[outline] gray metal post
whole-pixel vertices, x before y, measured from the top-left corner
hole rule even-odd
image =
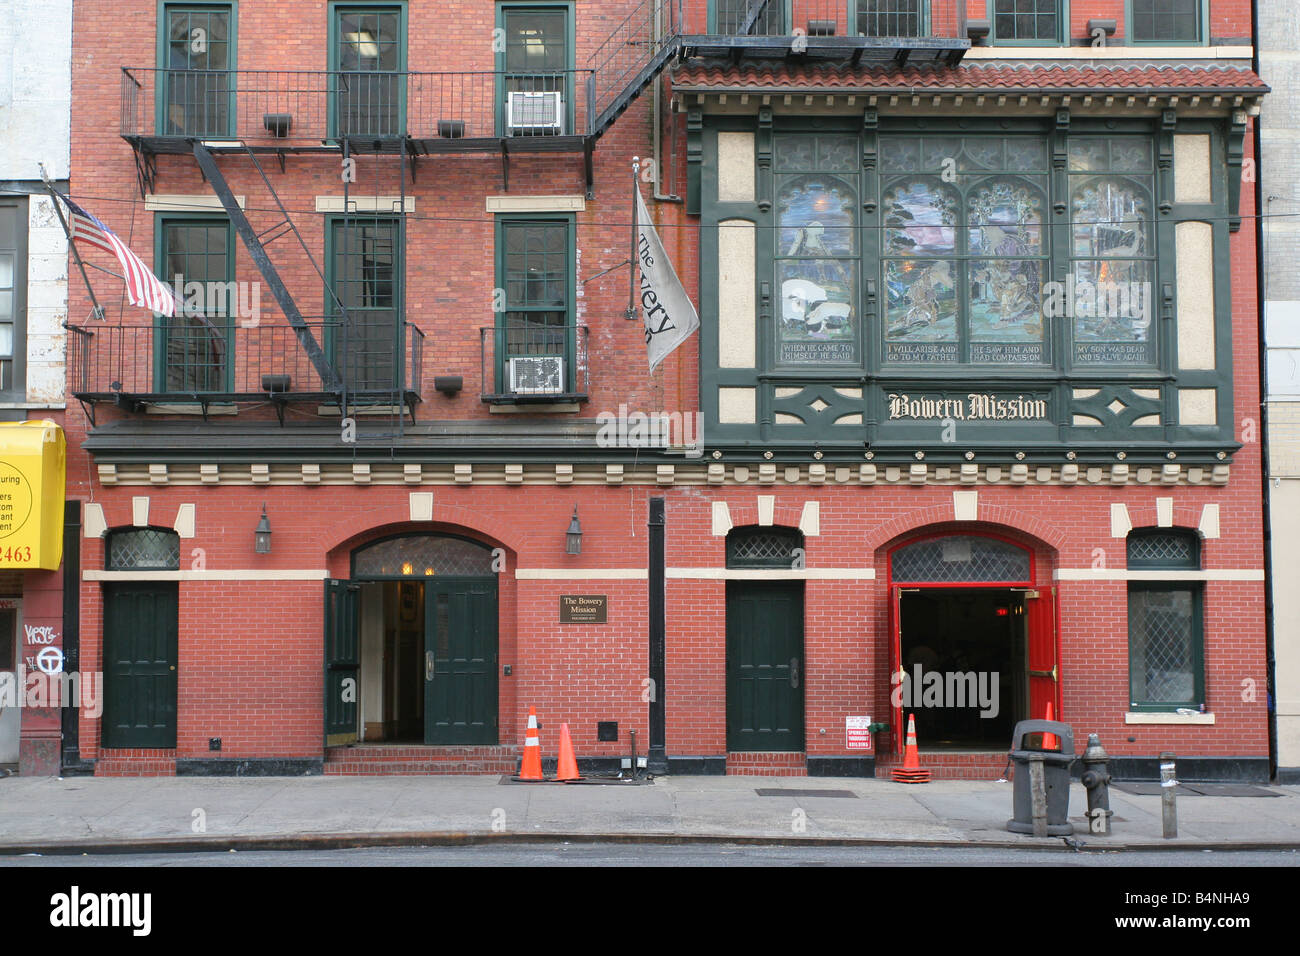
[[[1161,752],[1160,759],[1162,816],[1163,837],[1168,838],[1177,838],[1176,788],[1177,784],[1176,775],[1176,755],[1172,752]]]

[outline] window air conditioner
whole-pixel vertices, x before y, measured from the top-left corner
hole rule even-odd
[[[559,356],[535,356],[533,357],[516,357],[509,360],[510,391],[515,394],[524,395],[562,394],[564,390],[564,359]]]
[[[562,135],[564,131],[564,103],[562,94],[558,91],[543,92],[509,92],[507,104],[507,123],[510,135]]]

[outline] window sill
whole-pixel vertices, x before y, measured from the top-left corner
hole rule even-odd
[[[202,415],[206,417],[217,415],[237,415],[238,411],[237,406],[232,403],[214,403],[207,406],[206,413],[201,404],[187,403],[160,403],[146,405],[146,414],[157,415]]]
[[[579,410],[580,401],[574,400],[560,402],[527,404],[500,403],[494,402],[489,405],[490,413],[495,414],[576,414]]]
[[[1127,712],[1125,716],[1125,724],[1132,725],[1213,725],[1217,722],[1214,713],[1181,714],[1169,712]]]

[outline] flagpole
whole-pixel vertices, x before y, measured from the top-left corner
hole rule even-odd
[[[636,284],[636,276],[639,244],[638,235],[639,224],[638,220],[639,162],[639,157],[634,156],[632,162],[633,178],[631,248],[629,283],[629,295],[628,306],[624,318],[629,321],[635,320],[636,314],[635,304]]]
[[[75,245],[59,202],[62,197],[54,188],[48,176],[43,163],[38,163],[43,183],[53,199],[52,204],[68,241],[69,247],[82,277],[92,304],[92,317],[103,321],[105,317],[104,309],[98,302],[90,282],[83,262]]]

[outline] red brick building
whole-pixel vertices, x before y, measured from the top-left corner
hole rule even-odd
[[[81,3],[75,9],[71,193],[116,227],[187,300],[180,318],[125,309],[69,332],[69,498],[82,501],[80,662],[106,673],[104,717],[81,719],[80,765],[97,773],[498,772],[514,768],[528,707],[537,707],[548,757],[563,720],[589,768],[614,767],[633,745],[660,771],[873,774],[897,758],[903,710],[916,713],[924,760],[940,773],[987,775],[1001,768],[1013,723],[1047,713],[1101,737],[1123,774],[1152,774],[1158,752],[1176,750],[1184,778],[1264,779],[1268,770],[1258,444],[1239,424],[1258,407],[1257,310],[1251,191],[1240,186],[1252,114],[1266,88],[1250,70],[1250,4],[1215,0],[1029,3],[1019,0],[523,2]],[[700,316],[701,329],[650,373],[640,312],[628,313],[634,155],[653,223]]]

